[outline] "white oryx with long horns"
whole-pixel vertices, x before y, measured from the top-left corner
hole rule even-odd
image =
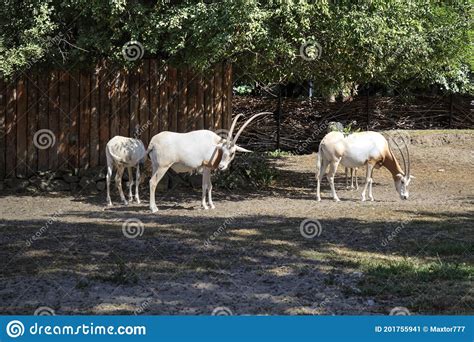
[[[125,168],[128,168],[129,188],[129,201],[133,201],[132,188],[133,184],[136,184],[135,195],[135,199],[137,203],[140,203],[139,194],[140,172],[140,164],[144,164],[146,153],[144,145],[142,141],[138,139],[131,138],[120,136],[115,136],[107,143],[105,151],[107,162],[107,173],[106,177],[107,197],[107,205],[112,206],[110,194],[110,183],[114,166],[117,168],[115,182],[122,201],[125,205],[129,204],[125,197],[122,188],[122,176]],[[132,167],[136,167],[136,182],[133,181]]]
[[[324,137],[319,146],[316,177],[317,179],[317,200],[321,201],[320,192],[320,182],[325,174],[329,182],[334,200],[339,201],[334,184],[334,178],[338,165],[341,164],[345,167],[350,168],[360,167],[366,165],[367,169],[366,182],[362,192],[362,201],[366,201],[366,192],[369,187],[369,199],[373,201],[372,186],[372,174],[374,168],[379,168],[383,166],[389,170],[392,175],[396,189],[399,194],[401,199],[405,200],[409,198],[408,187],[412,178],[415,178],[410,173],[410,159],[408,147],[402,137],[402,140],[406,148],[406,159],[397,141],[393,140],[400,152],[403,160],[404,170],[401,169],[400,165],[389,146],[389,143],[383,135],[376,132],[369,131],[365,132],[355,133],[346,137],[340,132],[330,132]],[[329,165],[329,170],[327,174],[325,173]]]
[[[147,151],[152,163],[152,176],[150,180],[150,208],[153,213],[158,211],[155,201],[155,190],[157,185],[166,172],[170,168],[179,173],[183,173],[195,171],[202,172],[203,176],[202,187],[202,206],[204,209],[215,208],[212,199],[212,194],[211,171],[216,169],[221,170],[227,169],[230,163],[234,158],[236,152],[252,152],[235,144],[245,128],[255,119],[260,116],[273,113],[267,112],[262,112],[251,117],[244,123],[234,137],[232,135],[238,119],[244,115],[241,114],[237,115],[234,120],[228,133],[225,139],[214,132],[209,130],[199,130],[186,133],[179,133],[164,131],[154,136],[151,140]],[[206,202],[206,194],[207,192],[209,207]]]

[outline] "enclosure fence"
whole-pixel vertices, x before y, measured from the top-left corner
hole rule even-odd
[[[117,69],[103,62],[91,71],[74,71],[54,70],[41,73],[25,72],[12,81],[0,80],[0,179],[15,177],[28,177],[38,171],[84,169],[106,164],[104,149],[108,140],[115,135],[119,135],[139,138],[147,145],[152,136],[164,130],[183,132],[199,129],[218,129],[227,128],[231,119],[232,69],[230,63],[221,63],[205,74],[196,73],[186,68],[177,69],[153,59],[145,59],[135,70]]]

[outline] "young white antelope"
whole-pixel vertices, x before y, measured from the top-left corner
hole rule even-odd
[[[160,180],[170,168],[179,173],[183,173],[195,171],[202,172],[203,177],[202,186],[202,206],[204,209],[215,208],[212,199],[212,194],[211,171],[216,169],[221,170],[226,170],[235,156],[236,152],[252,152],[241,147],[236,144],[239,137],[245,128],[255,119],[260,116],[273,113],[263,112],[253,116],[246,121],[239,130],[234,137],[232,135],[238,119],[244,115],[238,115],[233,122],[226,138],[223,138],[217,134],[209,130],[199,130],[186,133],[177,133],[165,131],[154,136],[151,140],[147,151],[152,163],[152,176],[150,180],[150,208],[153,213],[158,211],[155,201],[155,189]],[[206,200],[206,193],[208,198],[208,206]]]
[[[140,163],[143,164],[146,157],[146,153],[144,145],[141,140],[120,136],[114,136],[107,144],[105,149],[107,161],[107,174],[106,178],[107,194],[107,202],[108,206],[112,206],[112,202],[110,196],[110,182],[114,166],[115,166],[117,170],[115,178],[115,182],[122,201],[125,205],[129,205],[125,197],[122,188],[122,177],[125,167],[128,171],[129,185],[129,201],[133,201],[132,187],[134,184],[133,180],[132,167],[136,167],[135,196],[136,202],[140,204],[139,194],[140,172]]]
[[[406,159],[395,139],[394,141],[401,154],[404,166],[403,170],[390,148],[387,140],[380,133],[368,131],[368,132],[355,133],[345,137],[343,133],[337,132],[330,132],[324,137],[319,146],[316,177],[317,177],[317,200],[321,201],[320,192],[320,182],[325,174],[329,182],[334,200],[339,201],[334,184],[334,178],[338,165],[341,164],[345,167],[350,168],[360,167],[366,165],[367,169],[366,182],[362,192],[362,201],[366,201],[366,195],[367,187],[369,190],[369,198],[372,202],[374,199],[372,192],[372,174],[374,168],[379,168],[383,166],[389,170],[392,175],[396,189],[401,199],[405,200],[409,198],[408,186],[413,177],[410,173],[410,158],[408,148],[405,142],[406,150]],[[329,166],[329,172],[325,173]]]

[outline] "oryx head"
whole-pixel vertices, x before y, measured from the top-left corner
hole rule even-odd
[[[260,116],[267,114],[273,114],[269,112],[263,112],[254,115],[251,117],[243,124],[234,137],[232,136],[237,122],[239,118],[241,118],[244,114],[240,114],[235,117],[233,121],[230,129],[227,136],[222,143],[220,147],[220,154],[221,152],[220,161],[217,168],[220,170],[226,170],[233,159],[234,159],[236,152],[252,152],[248,150],[237,145],[236,143],[238,139],[246,127],[255,119]]]
[[[396,140],[392,138],[392,140],[395,144],[400,153],[403,161],[404,169],[404,174],[398,173],[394,179],[395,187],[402,200],[406,200],[409,198],[409,194],[408,187],[411,181],[415,177],[411,175],[410,168],[411,165],[410,160],[410,156],[408,146],[404,138],[400,136],[401,142],[405,147],[406,153],[406,158],[399,144]]]

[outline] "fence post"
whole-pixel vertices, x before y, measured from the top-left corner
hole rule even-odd
[[[366,96],[366,112],[367,126],[367,130],[369,130],[370,126],[370,114],[369,97],[369,86],[367,83],[366,89],[367,87]]]
[[[282,87],[280,83],[279,88],[278,98],[277,117],[277,134],[276,145],[276,149],[280,149],[280,135],[281,121],[282,101]]]
[[[453,110],[453,93],[451,93],[450,96],[450,102],[449,119],[449,126],[450,130],[452,128]]]

